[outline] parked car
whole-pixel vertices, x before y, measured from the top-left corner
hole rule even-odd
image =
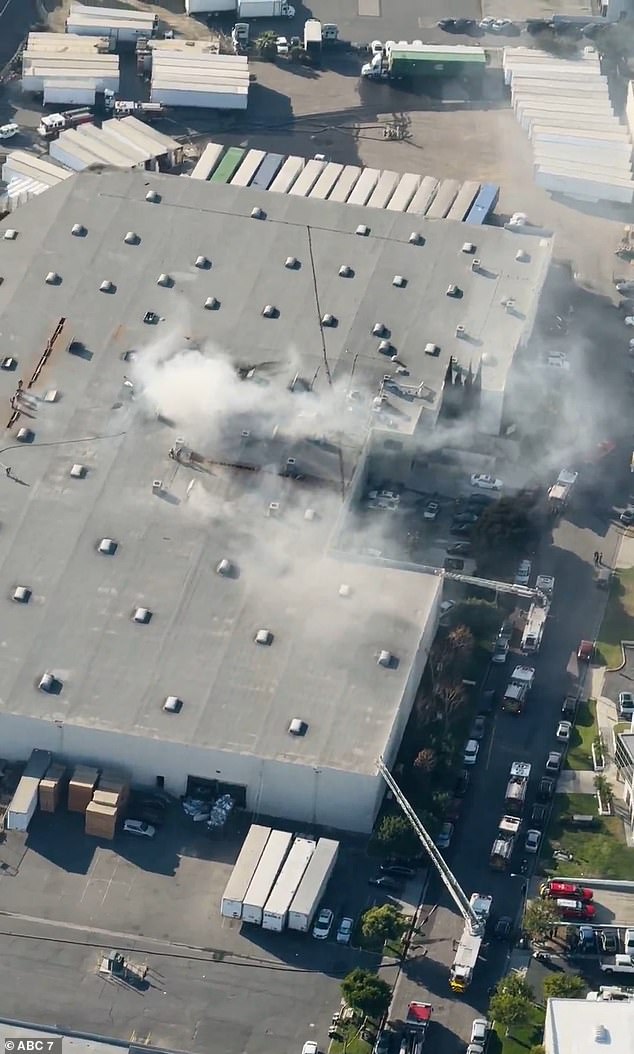
[[[548,755],[545,767],[547,772],[559,772],[562,760],[562,754],[558,752],[552,751]]]
[[[347,916],[341,919],[339,926],[337,930],[336,939],[337,943],[349,945],[351,939],[354,923],[353,918]]]
[[[461,18],[446,18],[441,20],[437,23],[438,27],[446,31],[458,33],[464,33],[468,32],[474,28],[476,24],[475,19]]]
[[[495,925],[494,934],[495,939],[500,940],[506,940],[510,938],[512,931],[512,927],[513,925],[511,917],[502,915]]]
[[[368,884],[387,891],[390,892],[398,892],[400,885],[393,876],[385,875],[380,875],[369,879]]]
[[[124,833],[131,834],[137,836],[149,838],[153,838],[156,832],[153,826],[141,820],[129,818],[124,821],[123,828]]]
[[[402,866],[414,869],[414,871],[420,869],[428,860],[427,853],[422,853],[408,857],[395,855],[387,857],[385,864],[389,866]]]
[[[555,781],[551,778],[547,777],[543,777],[538,785],[537,800],[542,802],[550,800],[554,793]]]
[[[527,853],[536,854],[538,850],[541,839],[541,832],[535,829],[527,830],[525,841],[525,850]]]
[[[594,905],[579,900],[569,899],[557,899],[555,903],[561,918],[573,920],[586,921],[594,918],[596,914],[596,909]]]
[[[302,1054],[319,1054],[317,1042],[313,1041],[308,1041],[303,1044],[302,1050]]]
[[[493,490],[498,491],[503,488],[503,481],[487,474],[472,474],[470,478],[471,486],[484,490]]]
[[[447,849],[450,845],[454,831],[454,824],[450,822],[443,823],[439,832],[435,840],[436,847],[440,849]]]
[[[473,1020],[471,1032],[471,1042],[480,1043],[484,1045],[486,1042],[490,1026],[487,1020],[482,1018]]]
[[[373,1054],[389,1054],[391,1043],[392,1033],[384,1029],[378,1035],[373,1050]]]
[[[10,122],[2,125],[0,125],[0,140],[3,140],[12,138],[19,133],[20,130],[18,124],[14,122]]]
[[[481,693],[478,709],[478,713],[481,715],[489,715],[494,712],[496,705],[496,693],[495,689],[487,689]]]
[[[556,736],[557,739],[563,742],[569,742],[572,728],[572,724],[569,720],[564,720],[559,722],[557,729]]]
[[[470,774],[467,770],[463,769],[459,775],[456,781],[453,794],[457,797],[462,798],[466,795],[470,782]]]
[[[605,931],[601,930],[598,935],[601,949],[604,954],[616,954],[618,951],[618,940],[616,932],[612,931]]]
[[[465,556],[470,554],[472,549],[471,543],[467,542],[459,542],[457,543],[453,543],[447,546],[445,551],[448,555],[459,556]]]
[[[476,763],[479,750],[479,742],[473,739],[469,739],[464,748],[463,760],[463,764],[468,765],[473,765]]]
[[[553,23],[547,20],[541,19],[530,19],[526,25],[526,32],[532,35],[537,35],[542,33],[551,32],[553,27]]]
[[[384,863],[380,865],[380,871],[395,878],[404,878],[408,879],[415,876],[415,869],[406,865]]]
[[[453,516],[452,525],[460,525],[462,524],[473,525],[478,522],[479,516],[474,512],[466,512],[457,514]]]
[[[630,294],[634,294],[634,281],[627,280],[625,281],[621,281],[616,283],[616,289],[619,293],[627,295]]]
[[[478,715],[474,720],[472,727],[469,734],[469,738],[475,740],[482,740],[486,732],[486,718],[482,715]]]
[[[537,826],[543,826],[547,813],[547,807],[542,804],[534,804],[531,810],[530,819],[531,823]]]
[[[440,617],[441,619],[448,615],[451,610],[455,605],[455,601],[449,600],[447,601],[443,601],[440,606]]]
[[[619,515],[619,520],[622,524],[626,526],[630,526],[634,524],[634,507],[628,508]]]
[[[532,568],[532,564],[530,560],[524,558],[519,564],[515,575],[514,582],[515,585],[527,585],[529,582]]]
[[[619,716],[622,716],[634,714],[634,693],[627,691],[619,692],[618,701]]]
[[[581,640],[577,652],[577,660],[591,662],[594,652],[594,646],[593,642],[586,640]]]
[[[575,696],[569,696],[571,695],[565,697],[564,701],[561,708],[561,713],[567,718],[574,718],[576,713],[578,700]]]
[[[624,950],[625,954],[634,955],[634,928],[626,928],[624,935]]]
[[[313,926],[312,936],[316,939],[323,940],[329,937],[334,919],[334,914],[332,910],[328,908],[322,908],[319,912],[318,916]]]
[[[440,504],[434,501],[429,501],[425,507],[423,514],[423,520],[435,521],[439,515],[440,509]]]
[[[495,643],[491,660],[493,664],[500,665],[505,664],[508,656],[510,646],[508,640],[498,637]]]

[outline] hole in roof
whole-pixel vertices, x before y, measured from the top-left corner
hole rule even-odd
[[[266,218],[266,214],[261,207],[254,207],[251,211],[251,218],[257,219],[261,220]]]
[[[148,624],[151,620],[152,616],[152,612],[148,609],[144,607],[137,607],[132,614],[132,620],[139,624]]]
[[[165,287],[171,287],[173,283],[173,280],[171,276],[165,273],[161,273],[157,280],[157,285]]]
[[[270,630],[266,629],[261,629],[256,632],[255,638],[255,643],[262,645],[270,645],[273,640],[273,634]]]
[[[139,236],[136,232],[132,231],[128,231],[125,235],[123,240],[126,244],[131,245],[138,245],[141,240]]]
[[[77,479],[83,479],[86,474],[86,470],[85,466],[79,463],[72,464],[70,471],[70,477]]]
[[[210,296],[206,298],[204,305],[205,309],[210,310],[218,310],[220,306],[220,301],[214,296]]]
[[[25,604],[29,602],[32,594],[31,590],[25,586],[19,585],[13,590],[12,599],[17,602]]]
[[[83,224],[79,223],[74,223],[71,229],[71,234],[77,237],[84,237],[87,233],[87,228]]]
[[[183,706],[183,702],[179,697],[173,696],[167,696],[163,704],[163,710],[170,713],[179,714]]]
[[[61,282],[61,276],[57,272],[51,271],[46,274],[45,280],[46,284],[53,285],[59,285]]]
[[[114,283],[110,280],[103,280],[100,284],[99,288],[101,292],[111,294],[116,291],[116,287]]]
[[[98,551],[103,554],[108,555],[115,555],[118,545],[118,544],[114,539],[108,538],[102,538],[98,545]]]
[[[149,190],[145,196],[145,200],[152,203],[158,203],[161,201],[161,197],[159,193],[154,190]]]
[[[14,240],[17,238],[18,234],[17,230],[9,228],[5,231],[3,236],[4,240]]]
[[[369,235],[370,231],[370,227],[364,224],[359,224],[356,228],[355,233],[360,236],[365,236]]]
[[[6,371],[12,371],[17,368],[18,362],[13,356],[8,356],[3,358],[1,364],[1,368]]]
[[[195,266],[200,269],[209,269],[211,265],[209,258],[204,255],[198,255],[195,261]]]
[[[393,286],[403,288],[406,286],[407,282],[406,278],[402,276],[397,274],[398,275],[394,275],[392,282]]]
[[[286,258],[284,266],[288,269],[295,270],[299,268],[299,262],[297,258],[293,256],[290,256]]]
[[[288,729],[288,733],[294,736],[300,737],[305,735],[308,729],[308,725],[304,720],[297,718],[291,719]]]
[[[262,313],[263,317],[270,318],[277,318],[279,313],[277,308],[273,305],[268,304],[263,308]]]

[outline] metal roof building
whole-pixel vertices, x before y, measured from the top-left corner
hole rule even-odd
[[[53,186],[70,177],[71,173],[66,169],[46,158],[25,151],[15,150],[8,154],[2,168],[2,178],[7,181],[15,177],[22,176],[36,181],[49,187]]]
[[[245,56],[224,56],[200,49],[185,50],[180,48],[168,49],[152,48],[151,100],[167,105],[224,109],[247,109],[249,81],[248,61]]]
[[[459,322],[482,350],[496,349],[481,367],[486,414],[498,405],[515,348],[528,334],[550,257],[550,242],[489,227],[469,230],[487,277],[474,270],[462,223],[432,223],[403,214],[168,176],[111,170],[79,175],[31,201],[0,230],[0,327],[18,365],[15,373],[0,372],[0,393],[11,476],[4,479],[0,564],[3,640],[0,656],[0,730],[5,758],[25,757],[35,746],[65,758],[126,767],[134,779],[184,793],[191,780],[207,779],[253,811],[357,831],[370,831],[384,793],[374,759],[395,757],[436,627],[443,579],[407,565],[379,563],[342,552],[336,539],[353,503],[368,441],[402,440],[435,424],[450,355],[462,363],[473,353],[455,332]],[[406,378],[393,374],[379,337],[385,331],[409,370]],[[18,378],[31,396],[31,416],[11,414]],[[464,291],[460,302],[445,295],[450,281]],[[509,313],[503,305],[510,296],[521,310]],[[316,283],[322,318],[314,308]]]
[[[89,6],[73,1],[66,22],[66,33],[107,36],[117,44],[135,43],[139,38],[150,38],[158,29],[158,15],[129,8],[112,8]]]

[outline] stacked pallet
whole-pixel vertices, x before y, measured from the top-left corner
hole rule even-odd
[[[69,782],[68,799],[68,811],[84,813],[92,799],[93,793],[99,777],[99,770],[90,766],[77,765]]]
[[[49,767],[44,778],[40,781],[39,788],[39,807],[42,812],[53,813],[57,810],[61,800],[65,782],[66,770],[64,766],[58,763],[52,763]]]

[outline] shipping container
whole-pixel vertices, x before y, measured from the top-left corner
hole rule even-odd
[[[242,921],[256,925],[261,925],[264,908],[289,851],[292,839],[292,835],[287,832],[272,830],[268,840],[243,901],[242,916]]]
[[[341,173],[344,165],[331,162],[326,165],[309,194],[310,198],[326,199],[330,193]]]
[[[95,106],[96,90],[95,85],[90,83],[70,85],[66,83],[53,83],[45,84],[43,92],[43,105],[82,106],[80,105]]]
[[[535,179],[537,185],[554,192],[565,194],[579,200],[590,201],[612,201],[631,205],[634,199],[634,182],[630,180],[617,180],[603,181],[601,177],[584,173],[583,175],[564,169],[539,167],[536,172]]]
[[[243,902],[261,858],[271,833],[271,828],[252,823],[245,839],[221,899],[221,915],[226,918],[241,919]]]
[[[272,183],[269,188],[270,191],[280,193],[287,193],[305,166],[305,159],[298,156],[289,156],[283,163],[279,172]]]
[[[439,181],[433,177],[429,176],[423,178],[419,188],[415,194],[406,210],[408,214],[424,215],[428,209],[440,185]]]
[[[315,841],[309,839],[298,837],[294,842],[268,898],[263,912],[262,923],[263,929],[280,932],[285,928],[290,907],[307,867],[316,847]]]
[[[330,193],[328,200],[342,203],[348,200],[351,193],[356,183],[360,177],[362,170],[360,166],[346,165]]]
[[[482,185],[481,189],[471,209],[465,218],[464,222],[471,225],[480,225],[484,224],[496,205],[499,197],[499,186],[491,183],[487,183]]]
[[[185,10],[188,15],[204,13],[212,13],[233,12],[236,8],[236,0],[185,0]]]
[[[402,175],[396,188],[386,207],[388,211],[402,212],[406,211],[420,185],[422,177],[419,174],[407,173]]]
[[[326,838],[320,838],[295,895],[291,903],[288,915],[288,928],[300,932],[308,932],[318,907],[323,896],[335,865],[339,848],[339,842]]]
[[[459,181],[452,179],[447,179],[442,181],[425,215],[429,218],[441,219],[446,217],[460,190],[460,185]]]
[[[447,215],[447,219],[459,221],[463,221],[471,208],[480,190],[480,183],[469,181],[463,184],[458,193]]]
[[[205,148],[190,175],[190,178],[197,180],[208,180],[216,167],[225,148],[222,144],[209,143]]]
[[[380,170],[369,168],[365,168],[356,182],[347,200],[348,204],[362,205],[366,205],[380,177]]]
[[[151,89],[151,101],[160,103],[165,106],[184,107],[203,109],[232,110],[246,110],[248,103],[248,87],[244,85],[217,84],[211,89],[204,86],[192,85],[188,87],[180,87],[174,84],[173,80],[167,81],[160,81],[153,79]]]
[[[315,184],[321,173],[325,167],[325,162],[313,159],[308,161],[303,169],[287,192],[291,195],[307,197]]]
[[[260,165],[261,165],[266,155],[266,151],[261,150],[252,149],[247,152],[230,181],[231,185],[243,187],[249,186]]]
[[[381,174],[377,183],[367,203],[368,207],[384,209],[395,191],[400,179],[400,174],[393,171],[385,170]]]
[[[26,831],[38,805],[39,785],[51,763],[51,756],[48,751],[38,750],[33,750],[14,794],[8,806],[5,817],[5,825],[8,830]]]
[[[245,153],[244,148],[233,147],[228,149],[224,156],[210,177],[210,181],[214,183],[229,183],[240,163]]]
[[[261,165],[258,169],[252,181],[251,186],[264,190],[268,190],[276,177],[284,161],[284,155],[272,153],[268,153]]]

